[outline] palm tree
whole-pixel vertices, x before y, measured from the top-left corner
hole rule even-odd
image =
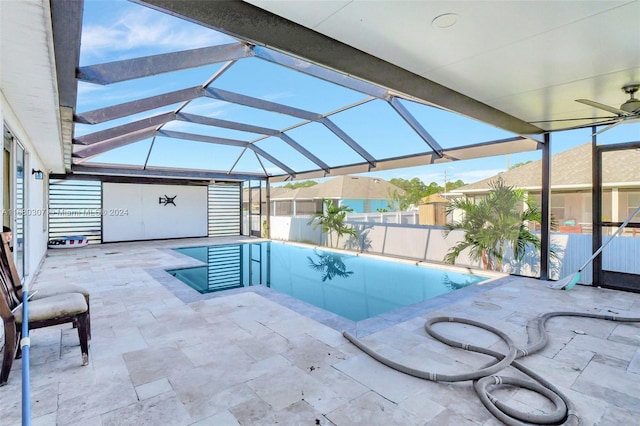
[[[404,193],[402,194],[397,190],[388,190],[388,203],[387,207],[388,211],[396,212],[397,211],[404,211],[408,209],[410,204],[408,199]]]
[[[333,247],[333,242],[332,238],[334,231],[337,235],[336,244],[337,245],[341,236],[346,235],[356,236],[356,230],[343,223],[346,217],[346,213],[354,211],[351,208],[345,205],[341,206],[336,205],[333,200],[324,200],[324,211],[322,212],[315,213],[307,225],[315,224],[313,226],[314,231],[320,225],[323,233],[328,233],[330,246]]]
[[[311,268],[322,273],[322,282],[324,282],[328,279],[331,280],[335,277],[347,278],[355,272],[351,271],[348,271],[346,265],[343,260],[343,255],[332,253],[319,252],[314,250],[315,255],[317,256],[319,261],[317,263],[309,256],[307,256],[308,261]]]
[[[453,265],[457,258],[464,250],[469,249],[469,256],[473,261],[481,260],[483,269],[501,271],[506,246],[511,246],[515,259],[519,261],[524,257],[527,246],[531,245],[539,250],[541,246],[540,239],[528,230],[527,222],[541,222],[541,212],[537,207],[529,204],[523,191],[507,185],[501,178],[489,184],[491,188],[487,197],[475,203],[465,198],[452,201],[447,208],[447,214],[460,209],[463,213],[462,221],[446,224],[447,236],[452,230],[460,229],[465,232],[464,239],[449,250],[445,256],[444,261]]]

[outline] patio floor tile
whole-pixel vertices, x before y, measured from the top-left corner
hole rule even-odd
[[[260,286],[203,295],[178,282],[163,270],[188,264],[184,256],[173,255],[170,248],[234,242],[239,238],[177,240],[108,244],[63,251],[49,250],[33,288],[64,281],[83,283],[91,292],[92,335],[89,366],[82,366],[77,331],[66,325],[31,331],[32,425],[253,425],[292,424],[349,426],[464,425],[494,426],[501,424],[483,407],[470,382],[448,383],[425,381],[390,369],[366,355],[342,336],[343,329],[349,329],[385,356],[426,371],[454,374],[480,367],[490,358],[449,347],[429,337],[422,326],[427,318],[444,315],[471,318],[505,331],[521,348],[527,344],[528,321],[548,311],[576,311],[640,317],[640,294],[577,286],[569,292],[552,290],[536,279],[513,277],[470,293],[454,293],[428,307],[414,307],[375,319],[355,323]],[[548,321],[549,343],[543,350],[521,361],[560,388],[574,402],[584,425],[636,424],[640,413],[640,323],[607,322],[593,319],[561,317]],[[0,425],[20,425],[20,362],[15,362],[7,385],[0,389]],[[439,331],[456,339],[505,352],[506,346],[495,336],[474,327],[457,324],[442,324]],[[540,396],[510,386],[494,390],[499,397],[522,409],[543,410],[549,406]],[[510,369],[501,374],[521,376],[520,372]]]

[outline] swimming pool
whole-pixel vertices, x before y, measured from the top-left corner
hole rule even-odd
[[[171,274],[202,294],[256,285],[265,286],[354,321],[360,321],[487,280],[489,277],[460,273],[455,271],[384,260],[275,242],[262,242],[182,248],[174,250],[204,262],[206,266],[167,270]]]

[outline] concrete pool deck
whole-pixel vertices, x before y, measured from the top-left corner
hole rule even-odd
[[[317,425],[501,425],[479,401],[470,382],[436,383],[410,377],[379,364],[346,340],[339,331],[342,324],[323,318],[299,313],[304,308],[289,305],[268,291],[234,291],[187,299],[159,274],[160,269],[187,266],[169,248],[235,242],[240,238],[193,239],[109,244],[66,250],[49,250],[33,288],[65,281],[86,286],[91,292],[92,336],[89,365],[82,368],[77,332],[69,327],[53,327],[31,331],[32,425]],[[472,318],[505,331],[521,347],[527,344],[526,324],[530,319],[549,311],[574,311],[640,317],[640,294],[579,286],[568,292],[548,289],[536,279],[510,277],[479,292],[451,296],[398,318],[360,330],[363,340],[388,357],[421,369],[452,374],[477,369],[491,358],[448,347],[430,338],[422,328],[426,318],[445,315]],[[546,323],[551,340],[545,350],[522,359],[522,363],[556,385],[574,402],[584,425],[633,425],[640,416],[640,323],[623,323],[562,316]],[[20,425],[20,362],[15,363],[7,385],[0,388],[0,425]],[[458,324],[442,324],[442,331],[467,342],[504,351],[505,345],[486,331]],[[527,390],[504,388],[495,393],[512,406],[532,410],[549,410],[550,403]],[[511,367],[501,374],[519,376]]]

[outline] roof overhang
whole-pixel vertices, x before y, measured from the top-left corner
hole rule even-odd
[[[1,75],[0,86],[9,109],[3,113],[15,117],[13,124],[9,123],[10,128],[17,136],[24,134],[36,150],[31,155],[37,155],[46,168],[54,172],[63,172],[65,166],[63,136],[60,116],[70,117],[69,113],[62,113],[60,108],[55,55],[50,4],[48,0],[40,1],[3,1],[0,7],[0,38],[3,42],[0,55]],[[68,136],[69,148],[71,143],[70,130],[67,126],[64,131]],[[61,3],[77,3],[75,2],[57,2]]]

